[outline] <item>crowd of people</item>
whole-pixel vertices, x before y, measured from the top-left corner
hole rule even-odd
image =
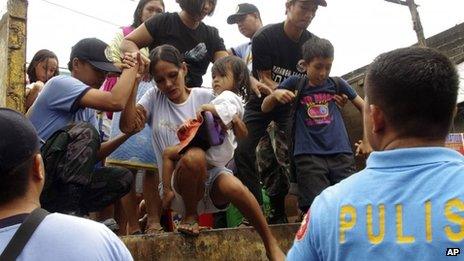
[[[96,38],[83,38],[72,47],[67,67],[72,75],[58,75],[58,59],[52,51],[42,50],[35,55],[27,70],[29,82],[26,100],[27,116],[6,108],[0,108],[0,137],[0,161],[0,260],[51,260],[72,259],[133,260],[128,250],[111,230],[121,235],[158,234],[167,233],[170,227],[161,222],[163,213],[175,212],[182,217],[175,230],[186,236],[198,236],[201,232],[200,215],[214,213],[216,219],[224,218],[223,213],[233,205],[243,216],[242,225],[252,225],[261,236],[269,260],[335,260],[402,259],[439,260],[445,258],[446,249],[462,246],[464,238],[464,160],[460,154],[443,146],[455,114],[459,80],[455,67],[447,57],[433,49],[414,47],[399,49],[378,56],[367,70],[363,98],[342,78],[330,76],[334,55],[334,47],[329,40],[318,37],[307,30],[319,7],[327,6],[326,0],[287,0],[285,4],[286,21],[263,26],[259,10],[253,4],[239,4],[236,12],[226,19],[251,41],[227,49],[217,28],[204,24],[203,19],[213,13],[218,4],[216,0],[176,0],[182,10],[177,13],[165,12],[164,0],[140,0],[134,13],[133,24],[121,28],[110,45]],[[301,225],[286,258],[268,224],[288,223],[285,200],[290,193],[297,196]],[[135,178],[138,169],[105,164],[105,158],[119,150],[130,151],[134,159],[143,152],[152,155],[150,164],[158,171],[144,170],[143,197],[136,197]],[[350,100],[362,116],[364,134],[353,152],[340,109]],[[354,157],[359,154],[369,155],[365,170],[356,170]],[[211,62],[212,86],[202,87],[203,78]],[[141,138],[150,141],[142,147],[136,147],[127,140]],[[270,198],[270,214],[264,211],[263,190]],[[48,245],[54,245],[54,251],[44,251]]]

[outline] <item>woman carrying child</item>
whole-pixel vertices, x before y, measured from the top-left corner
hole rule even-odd
[[[171,202],[180,201],[185,209],[183,219],[179,227],[179,231],[193,235],[199,235],[198,215],[203,213],[197,211],[213,212],[223,210],[230,202],[238,207],[252,223],[263,240],[268,257],[274,260],[282,260],[284,256],[270,230],[256,200],[241,182],[232,175],[230,171],[223,167],[208,168],[206,152],[194,146],[178,157],[171,180],[166,182],[162,181],[163,193],[170,194],[169,188],[175,194]],[[158,164],[163,164],[163,150],[179,143],[176,133],[179,127],[187,120],[196,117],[199,108],[210,111],[209,103],[215,98],[211,90],[202,88],[187,88],[183,79],[188,70],[178,50],[170,45],[161,45],[150,52],[150,72],[158,87],[148,91],[136,105],[133,93],[122,114],[121,121],[121,130],[128,133],[135,125],[136,114],[142,114],[146,116],[147,121],[153,132],[154,148]],[[239,79],[235,77],[232,69],[228,64],[228,73],[220,73],[216,78],[216,91],[222,93],[225,88],[232,89],[229,84],[222,84],[229,82],[234,88]],[[240,125],[239,117],[233,116],[232,125]],[[239,75],[246,75],[249,73],[245,70]],[[219,75],[228,75],[228,77],[219,77]],[[173,209],[179,212],[183,209]],[[220,78],[224,78],[221,83]]]
[[[237,144],[234,136],[243,137],[247,135],[247,130],[245,125],[242,120],[244,111],[242,96],[247,101],[249,86],[249,76],[246,72],[247,68],[240,58],[233,56],[229,56],[220,59],[215,62],[212,68],[213,86],[213,90],[215,97],[210,103],[201,105],[197,115],[204,111],[210,111],[214,117],[218,118],[225,131],[224,141],[220,145],[212,146],[207,150],[205,155],[207,164],[209,183],[214,182],[217,175],[221,173],[232,174],[231,170],[224,168],[232,158]],[[165,148],[163,155],[163,200],[163,208],[167,209],[174,205],[183,208],[184,202],[175,202],[171,204],[176,194],[171,185],[171,181],[174,170],[175,164],[181,157],[179,153],[183,146],[179,144]],[[192,233],[191,228],[186,228],[181,226],[180,231],[188,233]],[[188,126],[187,122],[180,127]],[[195,205],[203,202],[192,202]],[[180,212],[186,212],[182,208]],[[219,212],[212,209],[211,212]],[[176,195],[177,200],[180,197]]]

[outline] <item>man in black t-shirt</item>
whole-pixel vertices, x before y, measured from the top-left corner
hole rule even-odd
[[[279,83],[292,75],[303,75],[304,71],[298,71],[298,63],[301,58],[301,48],[304,42],[312,37],[317,37],[306,30],[314,17],[319,5],[324,6],[328,5],[325,0],[286,0],[286,20],[282,23],[267,25],[255,34],[252,41],[253,75],[267,85],[275,89]],[[261,204],[262,203],[261,186],[255,167],[256,161],[255,149],[259,140],[265,133],[267,127],[271,121],[275,121],[281,130],[285,130],[288,113],[284,112],[277,112],[265,113],[261,112],[261,104],[263,99],[253,95],[245,108],[244,121],[247,126],[249,135],[246,139],[238,140],[238,145],[234,158],[238,171],[237,176],[250,190]],[[286,222],[284,200],[287,191],[271,198],[271,203],[274,210],[270,223],[279,223]]]

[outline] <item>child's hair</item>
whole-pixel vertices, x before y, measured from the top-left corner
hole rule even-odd
[[[156,65],[159,61],[163,61],[168,62],[173,64],[177,67],[180,68],[183,62],[184,61],[182,56],[178,50],[174,46],[166,44],[154,48],[150,53],[149,56],[150,61],[149,70],[151,77],[154,78],[154,69]]]
[[[146,4],[152,1],[158,1],[163,7],[163,9],[165,9],[165,5],[163,0],[140,0],[134,12],[133,17],[133,22],[131,26],[135,28],[136,28],[141,25],[143,21],[140,19],[142,19],[142,15],[143,9],[144,9]]]
[[[330,41],[326,39],[315,37],[313,36],[304,43],[302,47],[302,57],[304,61],[309,62],[313,59],[318,57],[325,58],[333,58],[334,56],[334,48]]]
[[[38,80],[36,74],[35,69],[37,65],[41,62],[46,61],[48,62],[48,59],[55,59],[58,64],[58,59],[56,55],[56,54],[51,51],[46,49],[42,49],[37,52],[33,57],[28,67],[26,72],[31,83],[35,82]],[[53,76],[57,76],[59,73],[58,67]]]
[[[177,4],[178,3],[182,10],[184,10],[191,15],[197,15],[201,14],[203,8],[206,1],[211,1],[214,6],[212,10],[208,15],[211,16],[213,13],[217,4],[217,0],[176,0]]]
[[[417,137],[434,139],[446,137],[452,122],[453,114],[456,104],[459,82],[458,74],[454,65],[446,56],[430,48],[409,47],[396,50],[379,55],[369,67],[366,73],[365,90],[368,103],[376,105],[382,109],[386,119],[401,137]]]
[[[234,87],[233,91],[243,98],[246,101],[248,101],[250,93],[250,77],[248,69],[244,61],[236,56],[227,56],[216,60],[213,66],[211,71],[213,75],[216,74],[226,77],[227,71],[231,70],[234,80]]]

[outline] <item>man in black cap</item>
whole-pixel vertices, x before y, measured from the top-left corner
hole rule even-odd
[[[251,71],[252,69],[251,40],[255,33],[263,26],[259,11],[255,5],[247,3],[242,3],[237,6],[237,10],[235,14],[231,15],[227,18],[227,24],[237,24],[239,30],[242,35],[250,39],[250,42],[245,43],[238,46],[230,49],[230,53],[239,57],[243,59]]]
[[[132,260],[130,253],[118,237],[101,224],[85,219],[55,213],[49,214],[40,211],[39,199],[45,180],[46,176],[42,159],[39,149],[39,140],[33,125],[21,113],[5,108],[0,108],[0,159],[0,260],[66,260],[94,260],[98,259],[107,260]],[[31,217],[44,217],[37,228],[32,231],[32,235],[24,244],[22,249],[20,242],[15,234],[27,227],[26,225],[19,227],[23,223],[30,225]],[[29,226],[27,231],[32,230]]]
[[[124,195],[129,191],[132,180],[132,174],[124,168],[109,167],[95,168],[95,164],[104,158],[132,135],[122,134],[107,142],[100,143],[100,138],[97,130],[98,126],[94,109],[106,111],[119,111],[123,109],[136,83],[137,71],[142,60],[136,61],[128,55],[124,59],[125,63],[122,73],[111,92],[100,91],[99,89],[108,73],[121,73],[120,69],[114,66],[105,55],[107,44],[95,38],[87,38],[78,42],[72,49],[68,67],[71,72],[71,76],[65,75],[56,76],[48,81],[43,90],[28,112],[28,116],[37,131],[39,137],[44,145],[41,148],[45,163],[45,167],[48,174],[41,200],[43,207],[50,211],[83,214],[88,212],[99,211]]]

